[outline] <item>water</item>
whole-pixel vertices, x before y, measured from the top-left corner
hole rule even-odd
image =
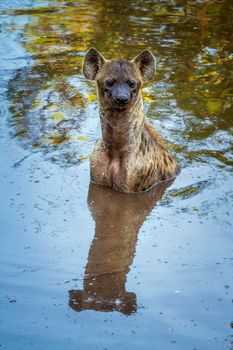
[[[0,253],[0,349],[102,349],[124,349],[233,350],[233,301],[232,187],[233,43],[232,32],[233,10],[232,1],[110,1],[0,0],[0,91],[1,95],[0,144],[1,242]],[[169,149],[182,165],[182,172],[172,184],[166,183],[157,187],[154,193],[139,195],[126,195],[93,185],[89,187],[89,156],[100,133],[97,104],[94,84],[85,80],[81,71],[81,64],[85,51],[91,46],[96,46],[108,59],[123,57],[131,59],[144,49],[153,50],[157,60],[157,72],[155,80],[143,88],[146,115],[167,142]]]

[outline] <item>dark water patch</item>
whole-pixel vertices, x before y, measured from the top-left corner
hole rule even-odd
[[[187,199],[199,193],[203,190],[208,186],[210,185],[212,181],[204,180],[206,181],[200,181],[194,184],[187,186],[183,188],[179,188],[178,190],[172,190],[168,191],[166,196],[171,200],[174,198],[178,197],[180,199]],[[164,198],[162,202],[165,200],[166,204],[168,204]]]
[[[229,170],[232,171],[233,160],[230,159],[230,157],[226,157],[223,155],[227,152],[226,151],[206,150],[202,150],[198,151],[194,151],[190,152],[190,157],[194,158],[198,161],[201,162],[205,162],[210,164],[214,162],[211,161],[211,157],[212,158],[217,161],[217,166],[221,167],[225,167],[229,166]],[[232,151],[232,147],[231,149],[226,150],[228,151]]]

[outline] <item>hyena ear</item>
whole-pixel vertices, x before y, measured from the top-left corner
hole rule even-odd
[[[86,78],[91,80],[95,80],[96,75],[105,62],[106,62],[103,56],[94,48],[90,48],[85,55],[83,63],[83,73]]]
[[[137,56],[135,57],[133,61],[135,62],[139,69],[140,70],[143,82],[145,83],[152,79],[154,77],[156,65],[156,61],[154,56],[153,55],[149,50],[145,50]]]

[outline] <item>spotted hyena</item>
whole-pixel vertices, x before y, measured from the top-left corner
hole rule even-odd
[[[83,68],[84,76],[88,79],[97,81],[97,88],[99,105],[102,136],[97,142],[91,157],[91,180],[101,185],[109,186],[117,190],[125,192],[137,192],[146,190],[154,184],[173,177],[179,172],[179,166],[167,151],[159,135],[153,127],[147,123],[143,110],[143,102],[141,92],[142,84],[151,80],[154,76],[156,63],[153,54],[147,49],[130,61],[119,59],[112,61],[107,61],[96,49],[92,48],[87,51],[84,59]]]

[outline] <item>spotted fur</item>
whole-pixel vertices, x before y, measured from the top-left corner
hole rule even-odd
[[[143,52],[131,61],[121,60],[107,61],[94,49],[90,49],[87,53],[84,59],[84,75],[89,79],[96,80],[99,104],[102,137],[97,141],[91,157],[91,180],[101,185],[109,186],[119,191],[128,192],[134,192],[145,191],[154,184],[173,177],[179,172],[180,168],[174,159],[169,155],[161,138],[153,126],[147,123],[143,110],[143,102],[141,92],[141,85],[153,78],[155,70],[155,60],[152,54],[147,50]],[[127,90],[127,84],[134,86],[130,91],[130,99],[126,105],[120,106],[116,104],[108,82],[110,78],[114,84],[119,84],[118,91],[122,85]]]

